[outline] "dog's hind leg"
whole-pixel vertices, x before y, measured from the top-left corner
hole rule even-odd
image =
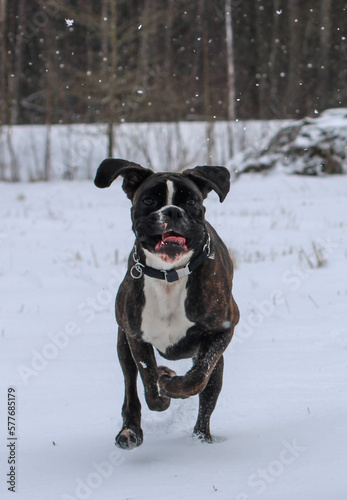
[[[125,395],[122,409],[123,427],[115,439],[115,444],[122,449],[130,450],[142,444],[143,440],[143,432],[141,428],[141,406],[137,392],[137,378],[138,370],[132,356],[125,333],[121,328],[119,328],[117,350],[120,363],[123,371],[125,386]]]
[[[215,407],[222,387],[224,363],[223,355],[221,356],[215,367],[205,388],[199,395],[199,412],[197,421],[194,430],[194,435],[203,441],[211,443],[212,441],[212,437],[210,431],[210,419]]]

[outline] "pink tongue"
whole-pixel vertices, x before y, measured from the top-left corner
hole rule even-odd
[[[165,243],[171,244],[170,243],[179,245],[186,249],[186,241],[184,237],[177,235],[170,233],[172,232],[162,233],[162,240],[158,242],[156,246],[156,250],[160,250],[161,246]]]
[[[163,235],[163,240],[161,240],[165,243],[175,243],[184,246],[185,244],[185,239],[184,237],[176,236],[167,236]]]

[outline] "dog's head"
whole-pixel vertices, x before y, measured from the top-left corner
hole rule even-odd
[[[207,237],[205,223],[205,209],[203,201],[212,189],[217,193],[221,202],[225,199],[230,187],[230,174],[226,168],[217,166],[199,166],[192,169],[188,169],[179,174],[173,173],[155,173],[151,170],[134,163],[119,159],[107,159],[102,162],[97,171],[94,182],[96,186],[102,188],[109,187],[118,176],[123,176],[123,189],[132,203],[132,215],[133,229],[138,241],[145,250],[158,257],[163,261],[172,263],[178,261],[186,254],[200,251],[206,242]]]

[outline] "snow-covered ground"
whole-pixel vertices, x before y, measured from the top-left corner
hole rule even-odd
[[[0,465],[0,497],[22,500],[66,500],[77,499],[114,500],[164,500],[207,499],[240,500],[346,500],[347,491],[347,246],[347,200],[346,177],[315,178],[293,177],[276,174],[269,176],[244,176],[232,185],[230,194],[222,205],[213,194],[207,201],[207,217],[228,244],[236,262],[234,294],[243,316],[226,355],[224,386],[211,423],[215,444],[201,444],[190,437],[197,411],[197,398],[173,401],[168,412],[151,413],[143,403],[144,444],[130,453],[114,448],[114,437],[120,428],[123,381],[116,355],[116,327],[113,316],[114,294],[124,273],[127,256],[133,244],[129,212],[130,204],[117,181],[109,190],[98,190],[88,181],[9,185],[0,184]],[[7,420],[8,389],[14,387],[16,400],[16,441],[8,439]],[[7,490],[8,456],[15,453],[15,495]],[[168,364],[181,374],[189,367],[189,361]]]

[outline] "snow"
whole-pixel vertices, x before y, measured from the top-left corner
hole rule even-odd
[[[275,169],[280,172],[292,174],[318,175],[347,173],[347,139],[346,135],[347,117],[347,108],[327,109],[320,116],[313,118],[307,117],[287,124],[271,138],[264,149],[258,148],[239,153],[231,161],[229,165],[240,173],[246,173],[250,171],[262,171],[268,169]]]
[[[0,496],[5,499],[14,497],[7,489],[7,388],[16,387],[16,499],[21,500],[113,499],[166,500],[188,499],[259,500],[342,500],[346,499],[347,311],[346,189],[345,177],[307,178],[275,174],[242,176],[231,187],[231,191],[223,205],[213,193],[206,202],[208,218],[226,242],[235,259],[234,294],[243,316],[225,356],[224,386],[211,422],[215,444],[202,444],[190,437],[197,413],[197,398],[173,401],[166,413],[150,412],[144,403],[142,383],[138,385],[143,404],[144,444],[131,452],[118,450],[112,442],[121,425],[120,413],[123,396],[123,381],[116,355],[116,327],[113,315],[114,295],[125,271],[127,257],[133,243],[129,213],[130,205],[117,181],[109,190],[98,190],[88,181],[24,184],[0,184],[0,286],[1,290],[0,363]],[[190,361],[164,362],[180,374],[186,372]]]

